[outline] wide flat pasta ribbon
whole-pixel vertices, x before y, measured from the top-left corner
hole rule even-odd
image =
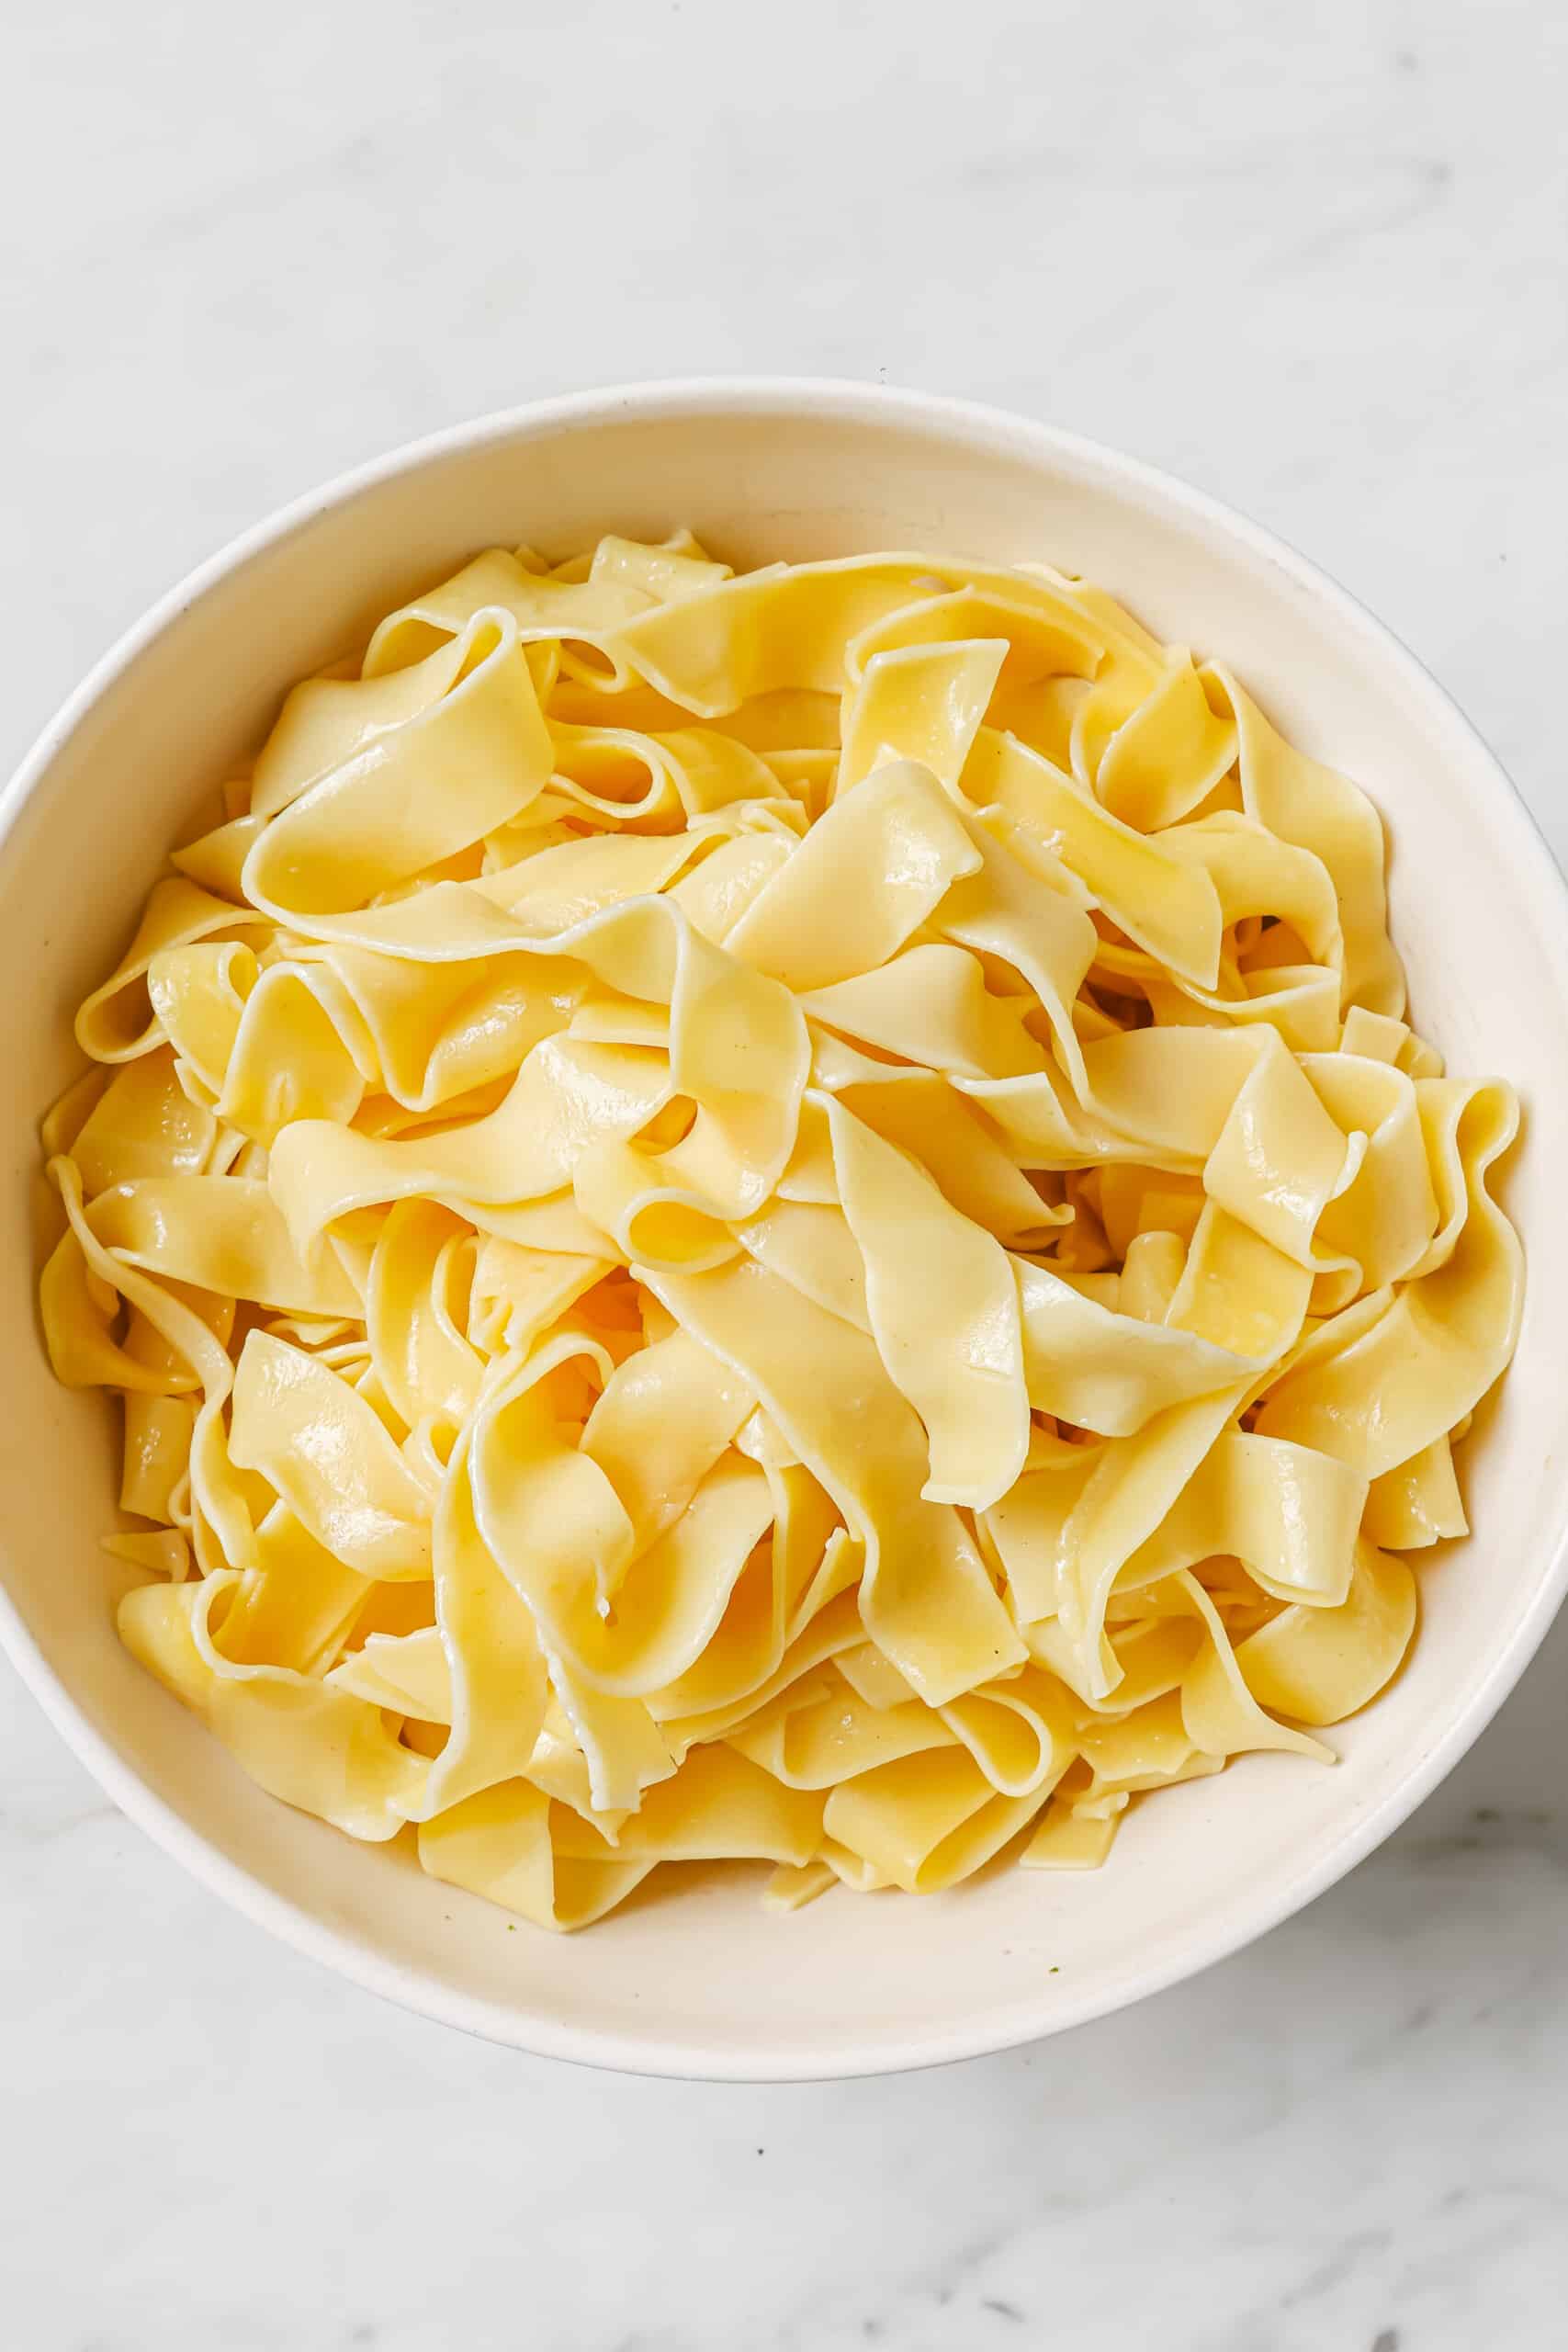
[[[953,1510],[922,1499],[928,1454],[919,1422],[885,1372],[874,1345],[757,1265],[741,1261],[702,1275],[647,1274],[648,1283],[684,1327],[741,1373],[834,1500],[866,1554],[861,1604],[866,1626],[928,1703],[938,1704],[1022,1658],[1023,1650],[963,1523]]]

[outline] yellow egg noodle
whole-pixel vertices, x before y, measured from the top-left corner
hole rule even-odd
[[[123,1397],[123,1640],[273,1793],[363,1839],[414,1842],[424,1869],[556,1929],[601,1918],[663,1862],[761,1859],[779,1909],[830,1887],[945,1889],[1010,1846],[1027,1867],[1098,1864],[1132,1798],[1270,1747],[1332,1761],[1316,1731],[1362,1707],[1399,1668],[1417,1614],[1410,1555],[1466,1529],[1451,1449],[1515,1346],[1520,1248],[1486,1183],[1517,1122],[1506,1084],[1453,1080],[1410,1026],[1386,925],[1381,822],[1358,787],[1289,747],[1227,671],[1157,643],[1100,590],[1054,572],[891,554],[732,573],[686,535],[657,547],[612,537],[563,564],[495,548],[380,624],[362,661],[299,684],[219,824],[175,853],[125,956],[77,1022],[91,1065],[43,1126],[63,1226],[41,1278],[43,1324],[58,1376]]]

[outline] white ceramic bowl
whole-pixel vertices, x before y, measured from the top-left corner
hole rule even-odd
[[[1554,1194],[1568,1159],[1568,930],[1562,877],[1498,765],[1431,677],[1354,601],[1278,542],[1209,500],[1120,457],[1034,424],[972,407],[840,384],[720,381],[604,391],[521,409],[423,442],[315,493],[233,545],[172,594],[104,661],[50,728],[0,804],[0,996],[9,1024],[5,1064],[4,1415],[0,1417],[1,1627],[20,1671],[76,1752],[130,1815],[237,1908],[359,1983],[431,2016],[530,2051],[653,2074],[783,2080],[896,2069],[1019,2043],[1113,2009],[1224,1956],[1294,1911],[1372,1850],[1451,1767],[1491,1717],[1542,1637],[1568,1579],[1568,1408],[1558,1341],[1568,1303],[1568,1223]],[[653,537],[684,522],[739,565],[892,547],[1045,560],[1104,583],[1164,636],[1227,658],[1295,742],[1363,780],[1393,828],[1393,918],[1420,1023],[1459,1072],[1503,1071],[1520,1085],[1529,1125],[1506,1193],[1529,1251],[1529,1291],[1517,1363],[1465,1462],[1475,1535],[1422,1569],[1424,1623],[1408,1668],[1375,1706],[1336,1735],[1345,1759],[1334,1772],[1277,1756],[1255,1758],[1135,1811],[1106,1871],[1058,1878],[1009,1871],[931,1899],[832,1897],[784,1921],[762,1914],[751,1874],[710,1875],[567,1941],[520,1928],[384,1849],[361,1847],[266,1797],[118,1645],[97,1536],[110,1522],[116,1453],[105,1401],[56,1387],[37,1338],[28,1224],[36,1116],[73,1069],[69,1015],[124,937],[167,843],[200,793],[261,738],[286,684],[357,641],[375,617],[484,544],[522,538],[564,548],[611,529]]]

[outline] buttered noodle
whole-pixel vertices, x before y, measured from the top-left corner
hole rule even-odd
[[[220,824],[175,854],[123,960],[78,1016],[92,1068],[44,1122],[64,1231],[42,1275],[42,1317],[59,1377],[119,1391],[124,1406],[124,1641],[273,1793],[367,1841],[412,1831],[424,1869],[552,1928],[598,1919],[666,1860],[764,1859],[781,1907],[829,1887],[941,1889],[1014,1844],[1026,1866],[1099,1863],[1131,1798],[1270,1747],[1332,1761],[1317,1733],[1371,1701],[1399,1667],[1416,1623],[1412,1554],[1465,1529],[1451,1448],[1515,1345],[1521,1253],[1485,1182],[1517,1119],[1505,1083],[1453,1079],[1404,1019],[1404,979],[1386,930],[1382,828],[1359,788],[1287,746],[1227,671],[1157,643],[1100,591],[1051,572],[891,554],[732,575],[687,537],[656,548],[614,538],[564,565],[494,549],[379,625],[361,664],[299,685]]]

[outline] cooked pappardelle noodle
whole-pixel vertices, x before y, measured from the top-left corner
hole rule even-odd
[[[732,573],[686,535],[655,547],[613,537],[563,564],[495,548],[380,623],[362,661],[299,684],[220,824],[175,853],[127,953],[77,1021],[92,1068],[44,1122],[64,1229],[42,1276],[42,1317],[58,1376],[123,1398],[123,1640],[272,1793],[369,1842],[410,1834],[426,1871],[555,1929],[600,1919],[664,1861],[762,1860],[781,1909],[830,1887],[943,1890],[1011,1847],[1026,1867],[1099,1864],[1131,1799],[1268,1748],[1333,1761],[1317,1731],[1364,1706],[1401,1665],[1417,1616],[1410,1555],[1466,1529],[1451,1451],[1516,1343],[1521,1251],[1486,1182],[1517,1121],[1505,1083],[1451,1078],[1411,1027],[1386,922],[1381,822],[1359,787],[1285,743],[1227,670],[1158,643],[1099,590],[1049,571],[889,554]]]

